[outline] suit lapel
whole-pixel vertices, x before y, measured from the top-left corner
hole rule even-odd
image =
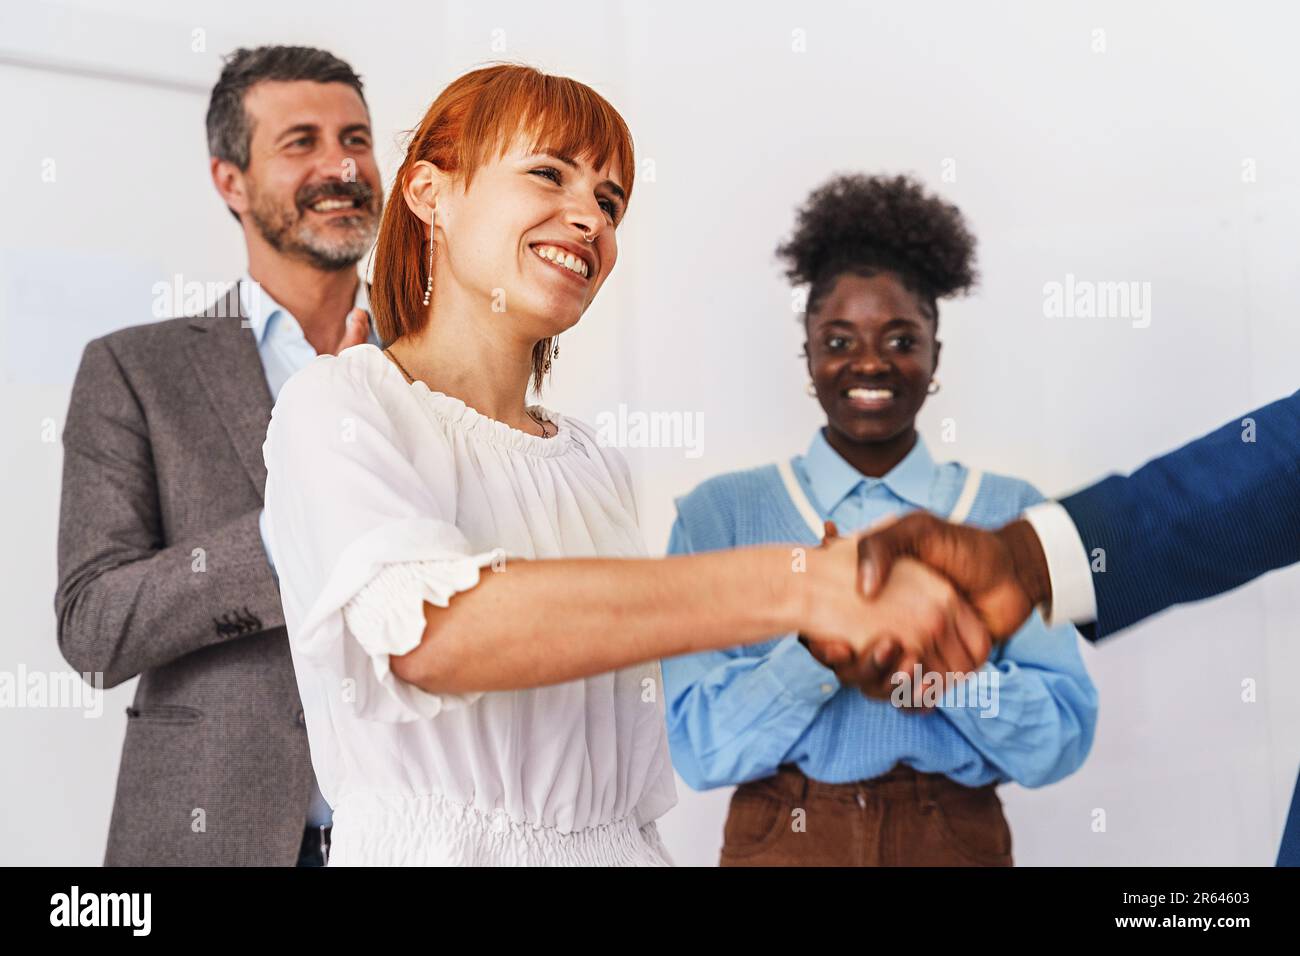
[[[272,398],[253,332],[245,324],[236,283],[228,293],[191,322],[192,334],[185,348],[194,373],[259,495],[264,500],[266,472],[262,449],[272,410]]]

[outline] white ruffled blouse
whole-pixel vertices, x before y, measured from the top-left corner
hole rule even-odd
[[[662,679],[657,662],[536,689],[454,695],[430,693],[393,675],[388,656],[413,650],[423,638],[425,601],[443,607],[491,570],[494,560],[644,555],[630,475],[619,451],[599,445],[589,425],[533,405],[533,412],[559,428],[551,439],[529,434],[478,413],[460,400],[407,380],[379,349],[369,343],[316,359],[289,379],[278,397],[264,445],[266,521],[316,775],[335,816],[329,864],[670,864],[653,822],[677,802],[665,729]]]

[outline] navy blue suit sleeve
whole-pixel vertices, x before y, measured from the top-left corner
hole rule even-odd
[[[1263,407],[1143,466],[1130,476],[1112,476],[1061,501],[1078,530],[1092,564],[1098,616],[1094,625],[1079,630],[1089,641],[1105,637],[1173,605],[1204,599],[1240,586],[1269,571],[1300,561],[1300,396],[1299,392]]]

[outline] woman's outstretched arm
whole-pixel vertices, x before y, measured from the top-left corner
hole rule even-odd
[[[976,617],[944,579],[918,567],[930,586],[916,587],[916,578],[903,576],[874,600],[863,599],[856,587],[856,540],[846,537],[797,555],[798,546],[775,545],[660,559],[564,559],[516,562],[500,573],[486,573],[478,585],[456,595],[446,608],[424,603],[426,630],[417,649],[391,660],[393,674],[434,694],[522,688],[562,682],[664,657],[761,641],[780,633],[799,631],[820,642],[843,642],[861,656],[904,633],[911,635],[908,651],[938,669],[963,672],[977,668],[987,654],[989,643]]]

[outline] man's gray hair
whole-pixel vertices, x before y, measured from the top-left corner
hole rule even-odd
[[[361,79],[346,62],[325,51],[308,47],[284,46],[264,46],[253,49],[239,48],[225,58],[225,65],[211,95],[206,121],[209,152],[212,157],[231,162],[242,171],[248,168],[250,158],[251,124],[244,108],[244,94],[256,83],[266,81],[310,81],[322,83],[345,83],[353,87],[365,103]]]

